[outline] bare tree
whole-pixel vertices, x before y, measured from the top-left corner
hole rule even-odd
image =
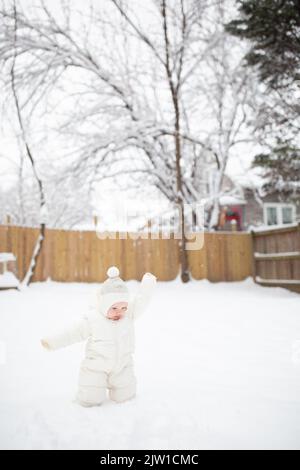
[[[219,214],[220,198],[224,194],[223,185],[226,169],[231,158],[246,148],[250,149],[257,141],[251,133],[252,129],[250,125],[255,116],[259,92],[258,83],[252,72],[243,67],[243,52],[239,44],[224,32],[224,23],[231,14],[231,1],[217,3],[214,12],[214,26],[216,33],[220,39],[203,59],[202,68],[196,72],[197,82],[194,93],[204,99],[200,110],[205,110],[205,125],[192,123],[192,112],[189,117],[190,124],[194,129],[198,127],[198,133],[206,143],[206,149],[200,148],[200,152],[204,153],[202,158],[193,161],[193,167],[192,180],[194,188],[201,188],[200,181],[204,182],[204,190],[208,213],[207,222],[209,230],[216,228],[218,224]],[[234,188],[225,194],[237,196],[239,188]],[[198,197],[203,196],[203,189]]]
[[[62,178],[71,171],[74,177],[81,176],[92,188],[107,177],[116,180],[127,173],[135,183],[139,180],[156,187],[158,192],[175,204],[180,211],[181,251],[181,278],[188,282],[189,274],[186,244],[184,203],[197,202],[206,195],[208,169],[215,168],[214,187],[210,189],[208,227],[213,228],[217,217],[218,201],[222,191],[222,180],[232,148],[241,138],[246,113],[245,109],[247,78],[240,73],[238,64],[233,68],[228,58],[230,50],[224,46],[225,37],[222,25],[224,10],[220,1],[210,2],[203,0],[153,0],[139,10],[133,2],[107,0],[99,5],[92,1],[84,11],[71,11],[70,2],[62,2],[62,11],[56,15],[42,0],[33,12],[23,11],[19,4],[17,10],[19,34],[14,38],[15,15],[9,0],[3,3],[0,13],[3,28],[1,33],[0,60],[5,67],[14,57],[18,64],[15,71],[15,88],[21,89],[28,115],[33,116],[42,99],[49,107],[60,111],[57,127],[59,136],[72,140],[74,152],[66,162]],[[236,101],[229,101],[227,92],[231,88]],[[206,119],[208,115],[214,124],[207,126]],[[214,76],[214,86],[208,81]],[[57,92],[60,102],[54,98]]]
[[[45,211],[46,202],[43,182],[39,176],[37,170],[34,157],[28,141],[25,128],[22,117],[19,99],[16,88],[15,79],[16,46],[17,40],[17,31],[18,31],[16,7],[15,8],[15,1],[13,5],[14,21],[14,29],[13,33],[14,49],[10,72],[12,93],[13,95],[17,113],[18,122],[20,127],[23,143],[25,147],[26,156],[28,157],[39,189],[40,203],[40,216],[42,217]],[[45,223],[42,219],[40,226],[40,232],[34,248],[31,260],[28,270],[22,282],[25,285],[29,285],[33,277],[37,261],[42,249],[45,236]]]

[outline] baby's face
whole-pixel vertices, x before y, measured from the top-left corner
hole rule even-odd
[[[123,318],[126,312],[128,307],[128,303],[126,302],[117,302],[112,305],[107,312],[107,318],[108,318],[115,321],[119,320]]]

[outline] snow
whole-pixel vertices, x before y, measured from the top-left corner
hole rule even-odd
[[[135,359],[138,390],[136,398],[125,403],[118,404],[108,401],[98,408],[83,408],[74,402],[79,364],[84,351],[84,342],[53,352],[48,352],[40,347],[39,339],[53,328],[61,328],[85,312],[96,284],[62,283],[51,282],[35,283],[21,291],[0,291],[0,449],[150,449],[281,448],[300,448],[300,321],[299,294],[277,287],[263,287],[256,284],[249,278],[242,282],[214,283],[204,280],[183,284],[178,280],[158,283],[156,293],[147,312],[136,322],[136,346]],[[135,281],[128,281],[130,289],[135,290],[139,284]]]
[[[243,205],[247,204],[247,201],[238,197],[223,195],[219,198],[220,205],[224,206],[227,205]]]
[[[18,280],[12,272],[5,272],[4,274],[0,274],[0,288],[4,288],[17,287],[19,286],[19,282]]]
[[[300,257],[300,251],[296,251],[292,252],[278,252],[268,253],[254,252],[254,257],[258,259],[261,258],[268,258],[279,257],[277,258],[284,257],[290,257],[292,258],[298,256]]]
[[[269,279],[261,278],[260,276],[256,276],[256,278],[255,278],[257,282],[271,284],[285,284],[296,285],[300,285],[300,280],[294,279]]]
[[[15,261],[16,259],[13,253],[9,253],[1,252],[0,255],[0,263],[3,263],[11,261]]]
[[[257,226],[250,225],[248,228],[248,231],[253,230],[251,231],[257,232],[261,232],[259,231],[265,232],[263,231],[276,230],[286,228],[293,228],[298,226],[300,222],[300,221],[289,224],[283,224],[269,225],[263,224],[257,227]]]
[[[264,182],[264,178],[262,172],[261,174],[261,169],[257,168],[246,168],[243,164],[243,169],[240,173],[230,174],[231,179],[235,185],[239,185],[243,188],[248,188],[253,190],[256,188],[260,193]]]

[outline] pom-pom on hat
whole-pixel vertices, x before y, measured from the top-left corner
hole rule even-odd
[[[115,266],[111,266],[107,271],[107,275],[110,279],[111,278],[119,277],[119,269]]]
[[[102,314],[106,316],[107,312],[112,305],[117,302],[129,302],[129,292],[126,284],[120,277],[119,269],[115,266],[111,266],[107,271],[108,278],[103,283],[98,293],[99,308]]]

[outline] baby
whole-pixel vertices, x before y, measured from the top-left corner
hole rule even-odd
[[[41,340],[42,345],[50,351],[88,339],[85,349],[85,357],[82,361],[79,374],[77,400],[82,406],[91,406],[100,405],[106,398],[107,388],[110,399],[116,402],[122,402],[128,400],[136,395],[136,379],[134,371],[133,355],[134,349],[134,321],[145,309],[152,295],[156,282],[156,277],[150,273],[145,273],[137,294],[134,299],[130,299],[128,289],[125,283],[119,276],[119,269],[113,266],[106,271],[108,278],[97,293],[97,303],[87,315],[83,316],[81,320],[60,334],[46,337]]]

